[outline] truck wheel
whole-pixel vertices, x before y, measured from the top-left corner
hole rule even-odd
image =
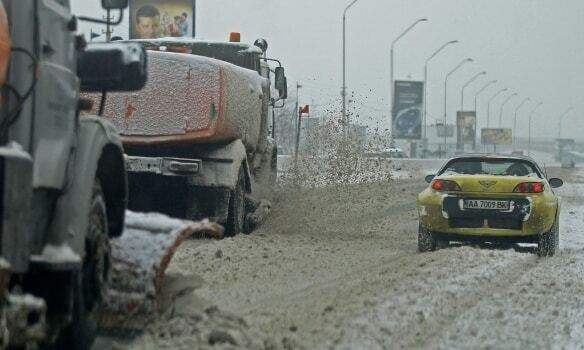
[[[429,230],[424,227],[420,223],[419,227],[418,238],[418,248],[419,252],[427,252],[436,250],[436,239],[433,233]]]
[[[72,323],[64,330],[57,348],[79,350],[89,350],[96,338],[102,306],[108,286],[111,260],[106,207],[104,196],[99,180],[96,179],[93,190],[86,239],[86,251],[81,272],[74,275],[73,286],[73,308]]]
[[[557,219],[551,230],[539,236],[537,250],[537,255],[540,257],[549,257],[553,256],[557,253],[559,246],[559,225]]]
[[[234,236],[243,231],[245,216],[245,176],[243,171],[243,167],[240,167],[238,178],[235,188],[235,190],[231,191],[228,209],[228,216],[225,231],[225,236]]]

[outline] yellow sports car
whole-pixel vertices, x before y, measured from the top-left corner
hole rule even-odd
[[[542,256],[552,256],[557,252],[559,241],[560,198],[552,190],[563,185],[563,180],[556,178],[547,179],[544,173],[534,160],[528,157],[499,155],[488,156],[466,155],[456,157],[447,161],[436,175],[428,175],[425,180],[431,185],[418,195],[419,228],[418,241],[418,249],[422,252],[435,250],[437,245],[457,241],[537,243],[537,255]]]

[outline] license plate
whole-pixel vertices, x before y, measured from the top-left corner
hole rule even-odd
[[[465,209],[489,210],[503,210],[501,211],[509,210],[510,206],[510,201],[494,200],[464,200],[463,207]]]

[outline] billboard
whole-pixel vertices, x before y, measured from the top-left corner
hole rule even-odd
[[[437,126],[436,124],[437,136],[440,137],[447,137],[447,138],[455,136],[454,135],[454,125],[448,125],[444,126],[443,124],[438,124]]]
[[[512,129],[508,128],[507,129],[497,128],[484,128],[480,130],[482,131],[481,136],[482,144],[508,145],[512,145]]]
[[[164,37],[194,37],[195,19],[195,0],[130,0],[130,16],[129,31],[130,39],[152,39]]]
[[[424,83],[416,81],[396,81],[394,89],[394,103],[392,123],[393,139],[421,139],[422,121],[422,110]]]
[[[457,111],[457,144],[459,148],[466,144],[470,144],[474,145],[476,137],[476,111]]]

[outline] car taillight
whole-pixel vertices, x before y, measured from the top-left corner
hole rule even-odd
[[[448,180],[443,180],[437,179],[435,180],[434,180],[431,187],[435,190],[442,191],[461,191],[460,187],[459,186],[456,182]]]
[[[544,184],[542,183],[519,183],[515,188],[513,192],[520,193],[540,193],[544,191]]]

